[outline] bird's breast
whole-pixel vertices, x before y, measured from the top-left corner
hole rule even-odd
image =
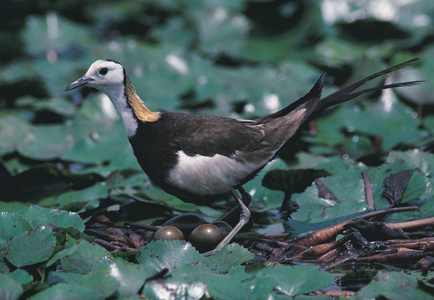
[[[230,157],[218,154],[211,156],[203,156],[201,155],[189,156],[182,151],[177,151],[177,163],[169,172],[167,180],[170,184],[178,188],[198,196],[221,195],[229,192],[231,188],[243,182],[245,178],[268,162],[267,161],[255,162],[242,161],[233,156]]]

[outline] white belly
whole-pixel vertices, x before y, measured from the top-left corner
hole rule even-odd
[[[269,160],[263,160],[260,164],[250,163],[242,163],[228,157],[218,154],[211,157],[197,155],[193,157],[188,156],[182,151],[178,151],[178,163],[175,168],[170,171],[168,179],[170,183],[176,187],[200,196],[209,195],[218,195],[228,193],[231,188],[241,183],[244,178],[259,168],[266,164]]]

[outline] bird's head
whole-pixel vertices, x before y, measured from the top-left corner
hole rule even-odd
[[[85,75],[77,80],[73,82],[66,87],[65,91],[69,91],[76,88],[84,86],[91,87],[97,89],[106,94],[110,94],[110,91],[115,90],[121,88],[124,84],[125,77],[125,73],[124,69],[121,64],[113,60],[97,60],[91,65]]]

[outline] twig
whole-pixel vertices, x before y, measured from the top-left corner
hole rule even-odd
[[[324,254],[340,246],[345,243],[352,238],[348,235],[338,240],[328,243],[327,243],[316,245],[300,253],[293,257],[294,258],[301,258],[316,257]]]
[[[296,244],[306,246],[311,246],[326,242],[333,238],[345,229],[345,226],[354,221],[360,219],[364,219],[382,215],[387,214],[399,212],[410,211],[420,209],[416,206],[409,207],[399,207],[386,209],[379,211],[371,212],[354,218],[340,223],[335,225],[324,228],[303,236],[303,239]]]
[[[404,222],[396,223],[384,223],[387,227],[394,228],[409,229],[427,226],[429,225],[433,225],[434,223],[434,217],[430,217],[432,218],[429,218],[418,220]]]
[[[372,187],[370,179],[368,174],[367,171],[362,171],[362,175],[364,180],[365,192],[366,200],[368,205],[374,210],[375,210],[375,205],[373,197]]]

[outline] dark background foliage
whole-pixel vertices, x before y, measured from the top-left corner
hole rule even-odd
[[[324,95],[383,68],[416,57],[421,58],[415,65],[386,78],[387,82],[425,80],[425,84],[364,96],[328,111],[313,124],[302,129],[280,156],[245,187],[253,196],[253,223],[245,230],[262,233],[290,232],[297,235],[348,219],[370,209],[366,202],[361,171],[367,171],[371,179],[377,210],[388,207],[383,182],[389,174],[416,168],[401,199],[401,205],[419,205],[421,211],[388,216],[387,222],[400,222],[433,216],[433,160],[434,96],[432,92],[434,64],[434,5],[431,0],[407,1],[255,0],[158,1],[146,0],[112,1],[92,1],[8,0],[0,3],[0,167],[0,249],[0,295],[9,295],[10,299],[38,294],[36,299],[71,292],[79,298],[98,292],[98,297],[135,295],[140,291],[148,297],[162,297],[172,283],[178,287],[174,293],[192,295],[197,287],[197,298],[202,298],[207,288],[213,298],[228,299],[242,292],[259,298],[302,295],[331,284],[339,275],[320,271],[315,266],[278,267],[264,266],[244,267],[239,264],[253,258],[243,248],[233,248],[235,259],[227,262],[224,254],[210,260],[197,256],[193,248],[180,248],[178,260],[183,267],[168,264],[170,245],[153,244],[140,252],[134,265],[121,258],[114,259],[102,248],[88,243],[81,233],[95,215],[106,214],[119,226],[125,221],[157,223],[184,212],[198,212],[210,221],[224,213],[221,209],[184,203],[153,186],[142,172],[133,155],[120,122],[107,98],[88,88],[64,94],[65,87],[84,73],[93,60],[111,58],[122,62],[139,94],[150,109],[221,115],[239,118],[255,118],[277,110],[304,95],[323,72],[329,73]],[[416,296],[425,296],[428,280],[416,271],[416,280],[401,272],[379,273],[375,276],[388,283],[377,288],[374,281],[360,295],[393,297],[393,291],[405,281]],[[322,181],[342,201],[333,204],[320,197],[312,178],[294,181],[287,168],[325,170],[331,175]],[[283,199],[290,196],[300,207],[287,222],[278,211]],[[144,280],[165,268],[172,273],[164,280],[143,286]],[[47,224],[68,228],[74,232],[55,233]],[[292,183],[308,189],[288,191]],[[112,260],[116,262],[119,277],[113,276]],[[318,286],[309,286],[312,276],[316,273]],[[281,170],[270,174],[262,186],[262,180],[267,171]],[[222,281],[227,285],[227,294],[218,288]],[[276,277],[277,273],[286,273],[286,279]],[[208,274],[209,280],[203,282],[201,274]],[[86,262],[74,266],[74,259]],[[56,272],[55,266],[61,266],[63,272]],[[123,275],[130,284],[123,286]],[[299,289],[292,289],[297,279]],[[40,251],[33,253],[38,242]],[[25,237],[31,235],[32,244]]]

